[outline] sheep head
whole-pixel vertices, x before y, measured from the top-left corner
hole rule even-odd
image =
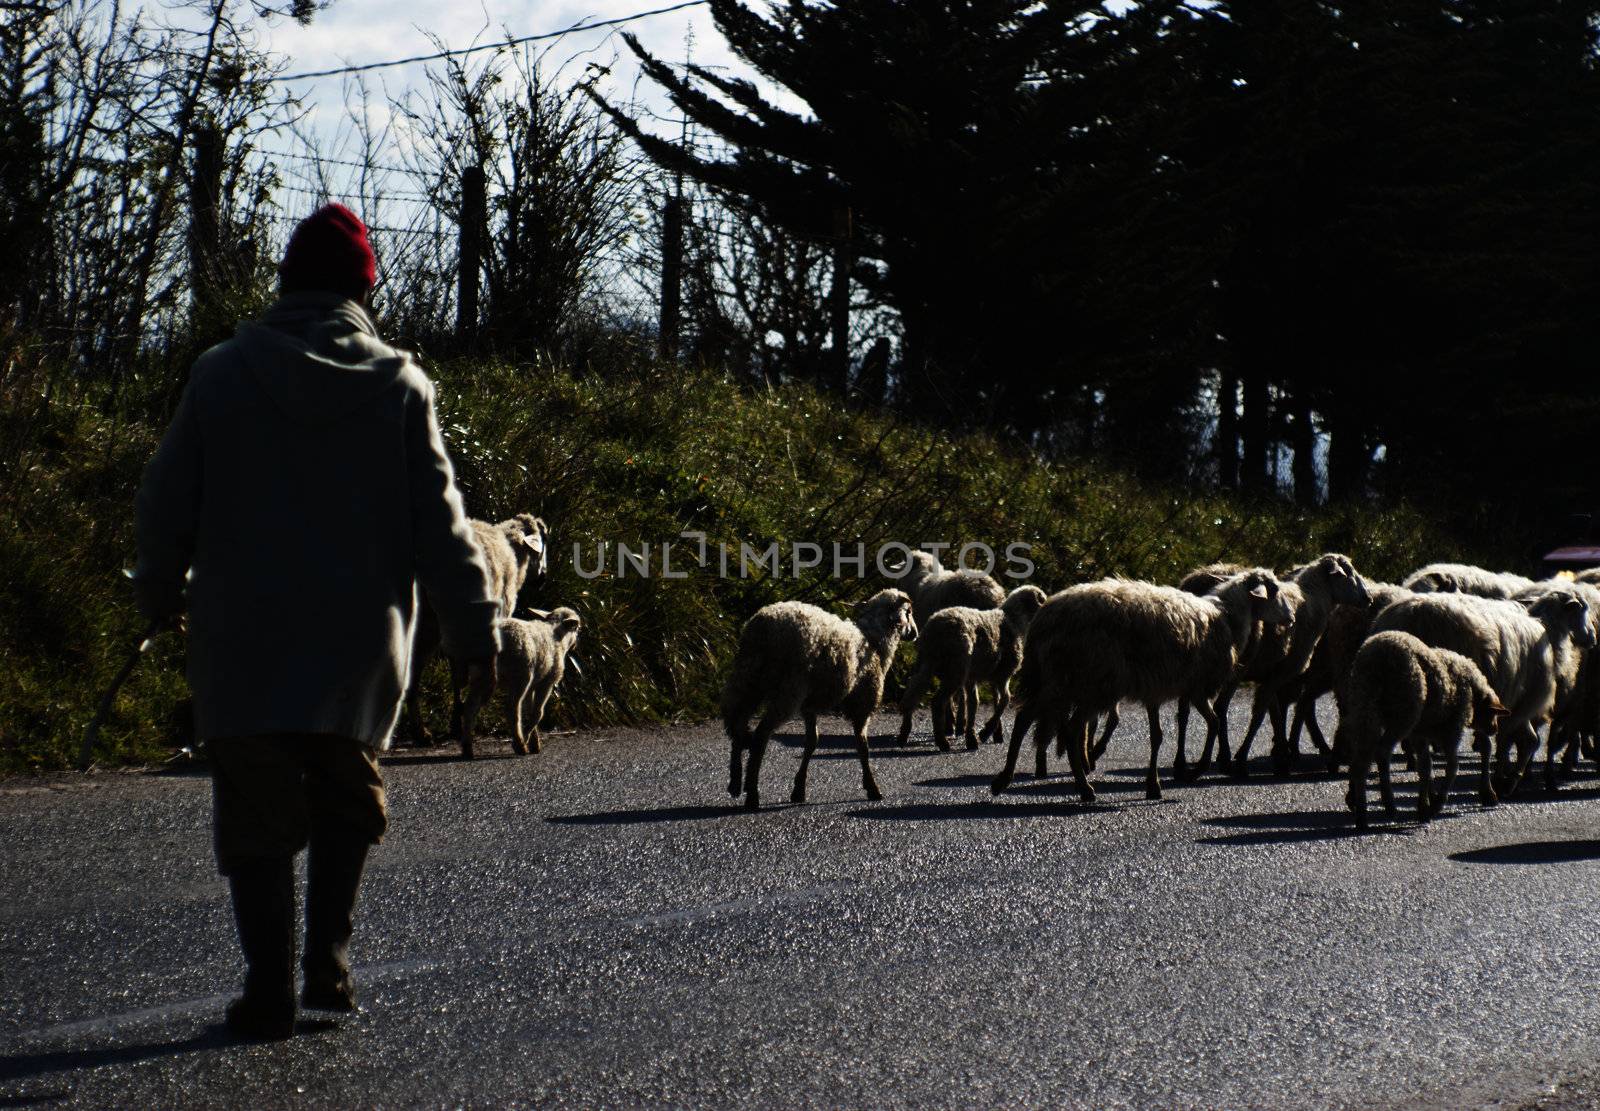
[[[891,639],[916,640],[917,628],[913,617],[911,599],[904,591],[890,588],[878,592],[857,607],[854,619],[858,627],[872,639],[881,641]]]
[[[1370,605],[1371,599],[1369,591],[1348,557],[1337,553],[1327,553],[1301,571],[1299,575],[1315,575],[1326,584],[1328,593],[1334,603],[1364,607]]]
[[[1563,635],[1569,637],[1576,647],[1585,650],[1594,648],[1598,640],[1592,623],[1589,605],[1584,598],[1566,588],[1556,587],[1525,602],[1530,614],[1541,621],[1550,632],[1552,639]]]
[[[1255,569],[1237,576],[1218,588],[1219,594],[1224,588],[1235,587],[1244,590],[1250,600],[1250,612],[1251,618],[1269,625],[1287,626],[1293,623],[1295,609],[1282,590],[1280,582],[1272,572],[1264,569]]]
[[[915,590],[916,586],[931,576],[943,570],[942,565],[935,554],[924,550],[915,550],[909,552],[897,570],[895,577],[910,590]]]
[[[516,557],[519,572],[526,576],[544,577],[548,571],[548,548],[549,528],[542,518],[523,512],[499,525]]]
[[[1045,603],[1046,597],[1041,588],[1028,584],[1016,588],[1008,595],[1002,604],[1001,608],[1005,615],[1005,619],[1020,628],[1026,628]]]

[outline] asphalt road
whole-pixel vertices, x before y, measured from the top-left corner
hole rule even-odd
[[[475,763],[403,750],[387,763],[393,829],[369,869],[354,952],[366,1010],[343,1021],[310,1021],[286,1044],[230,1045],[217,1022],[239,973],[223,885],[210,866],[204,774],[115,774],[0,783],[0,1107],[61,1103],[97,1106],[718,1106],[1298,1108],[1577,1108],[1597,1105],[1600,790],[1587,778],[1561,793],[1479,810],[1469,764],[1441,821],[1358,836],[1347,829],[1340,785],[1325,777],[1170,787],[1160,803],[1142,797],[1143,715],[1129,714],[1096,778],[1100,802],[1080,808],[1062,775],[1036,783],[1026,770],[1003,798],[988,794],[1000,750],[938,754],[922,732],[910,750],[893,749],[891,719],[876,722],[876,769],[886,800],[866,803],[849,741],[828,718],[807,805],[745,815],[725,795],[726,745],[714,727],[552,737],[543,756],[518,759],[492,741]],[[767,760],[766,798],[787,799],[799,728]]]

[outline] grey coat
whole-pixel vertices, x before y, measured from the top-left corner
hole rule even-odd
[[[171,425],[145,472],[136,501],[137,604],[151,620],[189,612],[188,666],[199,740],[289,732],[326,733],[386,748],[396,723],[410,665],[418,580],[430,592],[447,650],[461,659],[487,659],[497,651],[499,607],[463,510],[434,411],[434,387],[409,356],[381,343],[369,314],[357,304],[328,293],[284,295],[264,317],[199,357]]]

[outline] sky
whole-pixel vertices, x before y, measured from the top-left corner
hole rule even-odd
[[[426,0],[335,0],[306,27],[285,20],[262,30],[262,46],[286,59],[288,74],[435,52],[430,33],[450,49],[561,29],[587,22],[616,18],[669,5],[674,0],[484,0],[477,5]],[[572,33],[550,44],[552,61],[577,58],[570,71],[576,80],[588,60],[612,67],[611,91],[626,101],[639,70],[619,31],[632,31],[655,56],[680,62],[690,48],[695,62],[724,69],[731,75],[755,78],[755,74],[735,57],[713,24],[705,5],[637,20],[624,27]],[[323,153],[336,158],[338,153],[327,146],[338,138],[344,125],[345,78],[328,77],[288,83],[307,105],[306,128],[325,148]],[[425,66],[416,64],[366,73],[374,106],[381,114],[385,101],[423,83]],[[651,110],[669,116],[672,107],[647,79],[637,83],[641,102]]]

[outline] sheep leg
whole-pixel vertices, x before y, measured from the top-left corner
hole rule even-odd
[[[1445,768],[1443,781],[1439,790],[1431,795],[1429,801],[1429,817],[1436,817],[1447,800],[1456,778],[1459,764],[1459,740],[1458,739],[1445,750]]]
[[[1021,745],[1029,729],[1035,722],[1038,715],[1032,702],[1026,704],[1020,709],[1014,722],[1005,765],[1003,769],[991,783],[991,791],[995,796],[1003,793],[1013,781],[1019,757]]]
[[[1394,740],[1390,738],[1383,738],[1380,743],[1377,759],[1381,797],[1388,817],[1392,820],[1397,816],[1398,812],[1393,790],[1391,766],[1394,744]]]
[[[964,702],[964,731],[967,750],[976,750],[979,746],[979,740],[975,727],[975,723],[979,706],[976,681],[969,679],[965,689]]]
[[[1107,748],[1112,735],[1120,722],[1119,707],[1114,706],[1106,717],[1104,728],[1089,755],[1089,760],[1091,771],[1095,767]]]
[[[746,763],[744,781],[745,808],[749,811],[756,811],[760,809],[759,790],[759,773],[771,735],[780,724],[792,717],[793,713],[781,713],[778,707],[774,706],[760,719],[750,739],[748,759]]]
[[[1188,720],[1190,709],[1190,700],[1185,697],[1178,700],[1176,715],[1177,736],[1176,741],[1176,752],[1173,769],[1174,777],[1181,781],[1188,781],[1189,773],[1185,749]]]
[[[932,706],[932,723],[934,744],[942,753],[951,751],[948,739],[948,730],[951,699],[959,693],[951,683],[941,683],[940,689],[934,699]]]
[[[1241,778],[1247,777],[1249,773],[1247,761],[1254,738],[1267,713],[1268,703],[1262,688],[1258,686],[1252,701],[1252,710],[1246,734],[1234,758],[1232,770],[1234,776]],[[1221,762],[1226,765],[1226,757]]]
[[[728,790],[731,797],[738,798],[742,793],[744,773],[743,756],[750,744],[750,737],[747,724],[747,718],[741,714],[738,723],[729,725],[730,739],[730,768]]]
[[[506,699],[506,713],[510,728],[513,751],[519,755],[524,755],[528,752],[524,729],[524,719],[522,711],[527,693],[525,685],[508,691]]]
[[[1087,778],[1090,726],[1094,717],[1080,708],[1074,708],[1067,724],[1068,755],[1075,784],[1083,803],[1092,803],[1095,799],[1095,792]]]
[[[996,685],[996,697],[991,718],[979,734],[980,742],[991,738],[998,743],[1003,743],[1004,739],[1002,716],[1009,705],[1010,697],[1009,680],[1005,680]]]
[[[1414,737],[1414,749],[1416,756],[1418,782],[1417,815],[1419,820],[1423,822],[1430,821],[1434,814],[1432,806],[1432,793],[1433,745],[1429,738]]]
[[[1035,737],[1035,778],[1042,779],[1048,775],[1047,758],[1052,730],[1047,728],[1042,722]],[[1055,724],[1054,733],[1058,750],[1064,747],[1067,739],[1061,729],[1059,719]]]
[[[1205,715],[1208,727],[1206,741],[1200,758],[1194,770],[1194,779],[1206,773],[1211,768],[1214,745],[1219,768],[1226,769],[1231,762],[1227,732],[1228,715],[1232,699],[1237,690],[1237,684],[1230,683],[1217,696],[1209,708],[1212,713]],[[1204,706],[1202,701],[1196,706]]]
[[[791,802],[797,804],[806,803],[807,780],[809,764],[818,745],[817,716],[813,713],[805,713],[804,717],[805,733],[805,742],[799,768],[796,775],[791,795]]]
[[[868,721],[865,716],[854,723],[855,745],[862,770],[862,787],[870,801],[880,801],[882,797],[871,768],[866,730]]]
[[[1191,782],[1197,779],[1209,766],[1211,742],[1215,739],[1221,730],[1222,714],[1213,703],[1208,703],[1204,697],[1194,700],[1193,705],[1207,726],[1207,744],[1202,760],[1194,766],[1187,778]]]
[[[1347,807],[1351,813],[1357,827],[1364,830],[1368,828],[1367,797],[1367,782],[1370,759],[1370,753],[1365,745],[1353,744],[1349,762],[1349,785],[1346,798]]]
[[[1492,766],[1490,738],[1479,734],[1474,740],[1474,748],[1480,758],[1481,775],[1478,796],[1480,805],[1487,807],[1495,807],[1499,801],[1498,794],[1495,787]]]
[[[1152,800],[1159,800],[1162,796],[1157,764],[1159,752],[1162,742],[1162,733],[1158,705],[1151,704],[1146,707],[1149,726],[1148,730],[1150,739],[1150,757],[1146,781],[1146,798]]]
[[[914,712],[931,683],[931,673],[928,668],[920,665],[910,677],[901,701],[902,720],[896,743],[900,746],[908,745]]]
[[[544,682],[535,688],[530,703],[532,707],[531,720],[531,751],[535,754],[542,752],[542,736],[540,731],[548,704],[553,695],[555,686],[553,678]]]
[[[1291,775],[1299,754],[1297,743],[1291,746],[1285,725],[1288,707],[1287,700],[1275,694],[1270,701],[1268,713],[1273,730],[1272,752],[1276,774],[1282,778]]]
[[[1316,716],[1317,695],[1303,697],[1297,704],[1298,720],[1303,722],[1307,733],[1320,756],[1332,760],[1336,757],[1321,728]],[[1290,741],[1298,751],[1299,734],[1298,728]],[[1336,763],[1330,770],[1338,772]]]
[[[1536,726],[1526,722],[1515,736],[1517,758],[1514,764],[1509,760],[1511,743],[1510,737],[1500,747],[1497,760],[1502,777],[1503,786],[1500,791],[1502,797],[1510,797],[1516,793],[1527,768],[1538,748],[1539,740]]]

